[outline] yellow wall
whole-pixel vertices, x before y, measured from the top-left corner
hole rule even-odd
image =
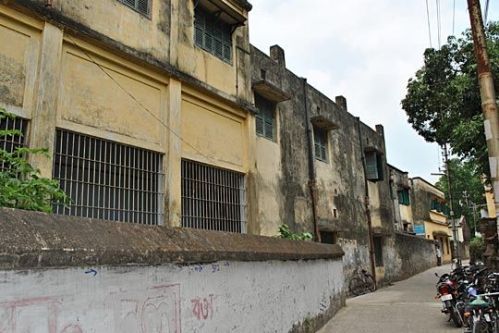
[[[148,53],[161,61],[168,62],[170,53],[170,14],[171,9],[167,1],[152,1],[152,12],[149,18],[142,15],[116,0],[80,0],[76,1],[72,0],[58,0],[53,2],[53,8],[60,11],[64,15],[83,25],[88,27],[97,32],[110,38],[118,43],[139,51]]]
[[[399,203],[399,207],[401,216],[401,220],[404,222],[408,222],[412,224],[413,224],[412,207],[409,205],[400,205]]]
[[[487,207],[488,217],[492,218],[496,217],[496,212],[494,198],[494,194],[492,188],[486,188],[485,191],[485,196]]]
[[[442,254],[442,260],[445,262],[450,262],[452,257],[451,256],[450,241],[451,234],[449,228],[447,224],[443,224],[430,221],[425,221],[425,234],[427,239],[435,240],[442,239],[444,244],[443,248],[441,248]]]
[[[9,47],[0,47],[0,106],[30,120],[29,144],[33,147],[45,147],[49,149],[49,158],[34,156],[30,161],[40,169],[43,176],[52,177],[52,160],[56,127],[155,151],[163,154],[163,165],[165,197],[165,222],[176,226],[180,225],[181,205],[180,165],[182,157],[187,158],[247,174],[253,172],[254,156],[249,143],[254,131],[254,118],[231,102],[209,95],[168,76],[161,69],[155,70],[120,54],[64,33],[62,29],[49,23],[38,21],[0,4],[0,43]],[[61,1],[56,2],[63,12],[86,13],[85,4],[97,6],[103,16],[105,6],[112,6],[117,12],[105,17],[86,17],[81,19],[88,24],[99,21],[95,27],[111,37],[122,38],[133,46],[149,47],[154,44],[163,55],[168,53],[168,38],[152,33],[150,41],[131,34],[127,27],[122,30],[115,28],[125,24],[138,25],[143,18],[138,18],[136,13],[115,1],[104,1],[100,3],[85,1],[77,2]],[[232,81],[231,70],[223,69],[217,74],[220,81]],[[153,14],[152,22],[146,22],[142,32],[146,35],[156,19]],[[166,39],[156,44],[155,37]],[[155,6],[163,6],[162,2],[154,1]],[[116,25],[109,24],[113,19],[117,19]]]
[[[256,143],[256,152],[257,170],[258,174],[257,178],[258,196],[258,221],[262,221],[260,228],[260,234],[270,236],[278,235],[278,228],[282,223],[280,210],[283,209],[283,197],[279,195],[279,183],[281,176],[281,152],[279,143],[257,136]]]
[[[434,221],[438,223],[446,224],[447,226],[447,219],[446,215],[443,214],[433,210],[429,213],[430,216],[430,220]]]
[[[236,96],[251,101],[252,97],[250,78],[248,74],[250,70],[248,27],[244,26],[237,28],[232,35],[232,60],[230,63],[224,61],[195,45],[194,38],[193,14],[194,8],[194,1],[185,1],[180,7],[178,15],[178,38],[174,36],[175,42],[175,48],[171,50],[176,53],[172,56],[171,62],[182,71],[189,74],[211,86],[229,95]],[[247,17],[247,13],[242,10],[237,8],[232,2],[226,1],[229,5],[241,14]],[[175,2],[185,0],[173,0]]]
[[[0,76],[0,106],[5,108],[10,112],[17,114],[26,118],[31,118],[34,110],[34,99],[36,75],[38,68],[41,38],[42,23],[28,17],[20,15],[4,6],[0,5],[0,46],[0,65],[1,69]]]
[[[216,100],[184,87],[182,98],[181,134],[183,139],[182,142],[182,157],[191,159],[245,173],[248,171],[248,152],[247,123],[245,113],[241,111],[222,104]]]

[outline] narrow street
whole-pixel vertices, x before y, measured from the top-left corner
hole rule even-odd
[[[451,322],[447,322],[446,318],[440,311],[440,302],[434,299],[436,278],[434,273],[442,274],[450,271],[450,265],[430,269],[409,279],[395,283],[393,286],[383,288],[373,293],[361,296],[347,300],[347,306],[340,311],[319,333],[380,332],[388,333],[439,332],[462,332],[462,329],[454,327]]]

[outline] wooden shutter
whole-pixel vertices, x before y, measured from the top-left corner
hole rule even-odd
[[[373,181],[378,180],[378,166],[376,152],[372,151],[373,152],[366,152],[365,154],[366,168],[366,175],[367,179]]]

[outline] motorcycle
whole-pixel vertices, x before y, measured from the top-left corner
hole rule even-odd
[[[435,273],[439,279],[436,285],[437,293],[436,298],[439,298],[442,304],[441,312],[447,314],[449,317],[449,321],[453,320],[452,321],[456,327],[462,327],[463,321],[461,313],[464,312],[464,302],[458,299],[459,293],[458,294],[459,286],[458,280],[454,279],[451,274],[444,274],[441,276]]]

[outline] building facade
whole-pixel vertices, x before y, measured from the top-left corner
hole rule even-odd
[[[443,262],[450,262],[452,258],[452,252],[451,239],[452,235],[447,216],[449,212],[443,192],[438,189],[433,185],[420,177],[411,178],[411,185],[412,191],[411,193],[412,207],[415,229],[417,234],[435,242],[440,247],[442,255]]]
[[[163,225],[271,236],[276,236],[280,225],[287,224],[295,232],[308,231],[324,243],[340,244],[344,251],[343,266],[346,282],[360,267],[373,272],[381,283],[395,279],[402,265],[396,248],[405,246],[402,236],[395,237],[397,232],[412,232],[419,222],[403,191],[415,186],[408,183],[407,174],[387,165],[383,126],[370,128],[349,112],[346,99],[340,95],[332,100],[286,68],[284,49],[276,45],[266,54],[250,44],[248,17],[251,5],[244,0],[80,0],[19,0],[0,3],[0,44],[10,46],[0,48],[0,106],[17,116],[16,121],[4,120],[0,125],[1,129],[19,129],[24,135],[0,143],[5,150],[23,146],[48,148],[48,157],[32,156],[29,161],[46,177],[56,178],[71,199],[70,205],[53,207],[58,214],[153,225]],[[418,248],[425,249],[427,244],[418,241]]]

